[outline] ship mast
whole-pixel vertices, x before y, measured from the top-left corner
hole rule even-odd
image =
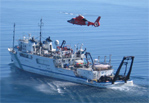
[[[13,52],[14,50],[14,45],[15,33],[15,24],[14,22],[14,26],[13,35]]]
[[[40,56],[41,54],[41,47],[42,45],[41,40],[42,32],[41,34],[43,23],[41,18],[40,22],[39,27],[40,25]]]
[[[40,22],[39,27],[40,25],[40,47],[42,45],[41,42],[41,38],[42,34],[41,34],[43,23],[41,18]]]

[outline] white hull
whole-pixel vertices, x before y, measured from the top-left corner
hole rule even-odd
[[[10,51],[11,57],[16,67],[17,66],[19,68],[29,72],[38,74],[46,76],[55,78],[60,79],[66,80],[72,82],[79,83],[83,84],[97,87],[106,88],[118,86],[122,85],[127,84],[132,85],[133,83],[133,81],[132,80],[128,80],[127,83],[126,83],[123,81],[115,81],[115,83],[113,84],[110,82],[101,82],[89,81],[88,79],[79,77],[75,75],[74,71],[65,69],[63,68],[56,68],[55,66],[52,58],[49,58],[36,55],[28,54],[33,57],[31,58],[33,59],[24,58],[19,55],[20,52],[18,50],[17,53],[14,53],[8,48],[9,53]],[[42,65],[37,63],[36,60],[38,58],[39,58],[43,59],[47,61],[49,61],[49,65]]]

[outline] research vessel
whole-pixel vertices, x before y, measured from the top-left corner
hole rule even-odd
[[[42,35],[41,31],[42,25],[42,18],[40,21],[40,40],[37,40],[30,36],[28,38],[24,37],[24,38],[18,40],[18,45],[14,45],[15,33],[15,25],[14,23],[13,40],[13,47],[7,49],[11,55],[11,59],[17,68],[33,73],[59,79],[61,79],[72,82],[88,85],[98,87],[105,88],[127,84],[133,85],[133,80],[130,79],[130,76],[132,69],[134,58],[134,56],[124,56],[115,74],[111,64],[111,55],[109,58],[109,62],[106,62],[106,56],[103,62],[100,61],[100,56],[97,57],[97,59],[93,59],[90,53],[86,51],[86,47],[84,50],[83,48],[83,44],[78,47],[76,45],[74,51],[70,46],[66,45],[66,41],[64,39],[61,44],[60,44],[58,40],[52,41],[50,37],[46,38],[43,42],[41,39]],[[122,76],[120,73],[121,69],[124,65],[125,67],[124,73]],[[53,45],[55,45],[55,49],[54,47]]]

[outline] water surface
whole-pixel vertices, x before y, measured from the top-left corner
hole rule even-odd
[[[87,0],[70,0],[25,0],[1,0],[1,20],[0,24],[1,30],[0,34],[1,38],[1,43],[0,47],[1,53],[0,69],[1,95],[1,103],[6,103],[10,102],[15,103],[37,103],[46,102],[51,103],[55,102],[70,103],[112,103],[148,103],[148,80],[149,82],[148,73],[149,75],[148,68],[148,56],[149,52],[148,39],[148,0],[130,0],[118,0],[114,1],[108,0],[109,1]],[[100,55],[103,62],[104,56],[112,54],[112,64],[115,71],[118,67],[120,63],[123,56],[127,56],[131,55],[135,56],[135,59],[132,72],[131,77],[134,81],[134,86],[126,86],[107,89],[101,89],[84,85],[73,83],[66,81],[42,76],[26,72],[18,69],[11,63],[11,59],[9,54],[7,50],[8,47],[12,47],[12,38],[13,24],[16,23],[16,29],[15,44],[17,44],[17,40],[23,37],[23,35],[29,36],[27,35],[30,34],[35,37],[39,37],[39,27],[38,25],[41,18],[43,19],[44,25],[42,31],[43,41],[46,37],[50,36],[53,41],[58,40],[62,43],[62,40],[66,40],[67,44],[71,45],[73,48],[75,44],[82,43],[84,44],[84,48],[87,48],[87,51],[91,53],[94,59]],[[67,23],[67,19],[68,20],[76,16],[77,15],[66,15],[60,12],[65,12],[84,15],[89,21],[95,21],[98,16],[101,16],[100,27],[97,28],[90,26],[91,27],[74,25]]]

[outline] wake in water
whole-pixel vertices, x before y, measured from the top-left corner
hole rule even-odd
[[[49,94],[56,94],[57,93],[62,94],[66,92],[67,87],[71,86],[75,86],[80,84],[77,84],[69,82],[63,81],[59,81],[55,79],[55,81],[49,82],[50,81],[45,81],[45,83],[40,84],[35,87],[37,91],[38,91]]]
[[[109,89],[117,90],[123,92],[127,92],[137,95],[143,95],[143,94],[148,92],[148,88],[146,87],[141,86],[133,84],[133,86],[124,85],[119,87],[112,87]]]
[[[147,77],[139,76],[141,77],[133,76],[132,77],[133,81],[135,82],[133,85],[124,85],[117,87],[111,87],[110,89],[119,91],[128,93],[132,93],[134,95],[143,95],[148,94],[149,90],[148,78]],[[135,84],[137,81],[139,83]]]

